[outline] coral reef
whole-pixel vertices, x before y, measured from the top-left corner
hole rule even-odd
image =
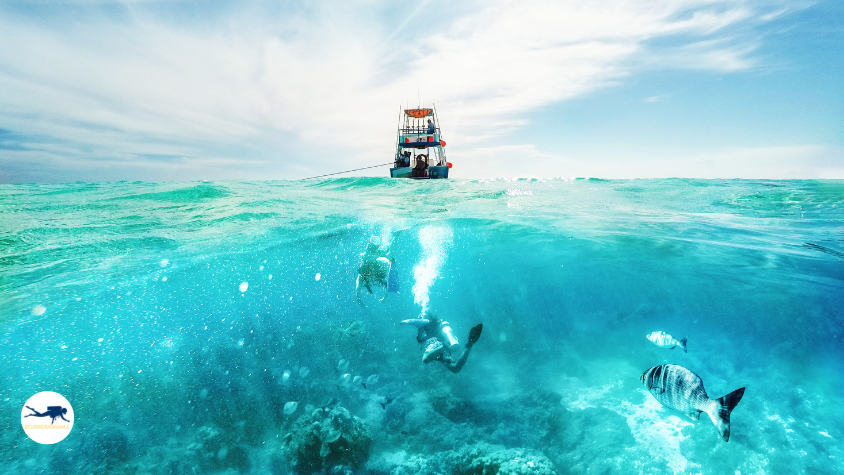
[[[436,388],[426,391],[428,400],[435,411],[449,419],[450,421],[458,423],[470,422],[482,425],[487,421],[488,415],[474,404],[470,401],[465,400],[457,397],[449,386],[440,384]]]
[[[130,446],[128,437],[124,429],[117,424],[105,422],[98,425],[84,438],[81,446],[81,450],[88,460],[96,460],[98,464],[104,468],[110,468],[122,463],[129,459],[130,453]]]
[[[557,475],[552,463],[547,457],[536,451],[528,449],[501,449],[473,459],[467,468],[459,472],[462,475]]]
[[[203,426],[198,429],[197,433],[199,440],[187,446],[185,450],[186,459],[197,459],[201,467],[210,470],[216,470],[230,468],[240,471],[248,470],[250,464],[247,451],[244,447],[238,444],[231,444],[229,439],[224,436],[225,433],[212,426]]]
[[[372,440],[372,435],[366,424],[343,407],[338,406],[331,410],[318,408],[296,420],[290,432],[285,435],[283,449],[296,473],[301,475],[310,474],[348,473],[364,464],[369,457]]]
[[[78,430],[84,436],[77,439],[77,448],[60,452],[50,458],[49,464],[51,472],[58,473],[111,473],[122,469],[130,456],[130,442],[126,430],[120,425],[110,422],[104,422],[94,426],[87,430]]]
[[[215,426],[207,425],[187,434],[188,438],[171,438],[163,445],[153,447],[127,466],[126,472],[138,475],[173,475],[189,473],[213,473],[222,472],[247,473],[252,467],[248,446],[236,442],[231,433],[221,430]]]
[[[493,429],[489,439],[490,443],[495,443],[510,447],[532,447],[536,448],[554,445],[562,431],[568,413],[560,402],[560,394],[537,388],[532,390],[520,392],[509,398],[502,403],[492,406],[495,413]]]
[[[547,449],[549,456],[559,466],[567,467],[569,473],[614,473],[627,448],[635,445],[636,441],[624,417],[612,411],[602,408],[587,408],[582,410],[569,411],[565,410],[565,426],[560,435]]]
[[[369,474],[388,475],[428,475],[437,473],[441,474],[460,475],[558,475],[553,464],[544,454],[534,450],[521,448],[505,448],[501,446],[480,443],[466,446],[461,449],[440,452],[426,458],[418,455],[410,455],[404,452],[385,454],[369,465]]]
[[[477,440],[476,427],[468,423],[456,424],[433,410],[429,406],[421,404],[406,414],[401,432],[403,443],[407,449],[425,453],[432,453],[447,450],[454,447],[472,443]]]

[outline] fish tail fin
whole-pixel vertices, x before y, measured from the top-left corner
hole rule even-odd
[[[684,337],[684,338],[680,340],[680,345],[686,354],[687,352],[687,345],[686,347],[687,341],[687,337]]]
[[[730,432],[730,414],[739,402],[744,394],[745,388],[743,387],[732,392],[720,398],[713,401],[715,403],[706,411],[709,415],[725,442],[729,440]]]

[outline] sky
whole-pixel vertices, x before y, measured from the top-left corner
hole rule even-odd
[[[0,183],[297,179],[388,163],[394,155],[400,108],[436,105],[452,178],[472,179],[532,177],[660,178],[665,177],[775,179],[844,178],[844,2],[837,0],[531,0],[195,1],[0,1]],[[389,176],[388,165],[337,176]]]

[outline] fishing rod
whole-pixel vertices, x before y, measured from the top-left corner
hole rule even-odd
[[[355,169],[338,172],[327,174],[315,176],[304,178],[301,179],[304,180],[322,177],[340,174],[367,169],[372,168],[380,167],[381,166],[391,165],[395,162],[387,162],[387,163],[376,165]]]

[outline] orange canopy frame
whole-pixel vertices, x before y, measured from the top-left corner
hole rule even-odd
[[[426,117],[432,115],[433,109],[424,108],[426,109],[409,109],[404,111],[408,116],[416,118],[421,118]]]

